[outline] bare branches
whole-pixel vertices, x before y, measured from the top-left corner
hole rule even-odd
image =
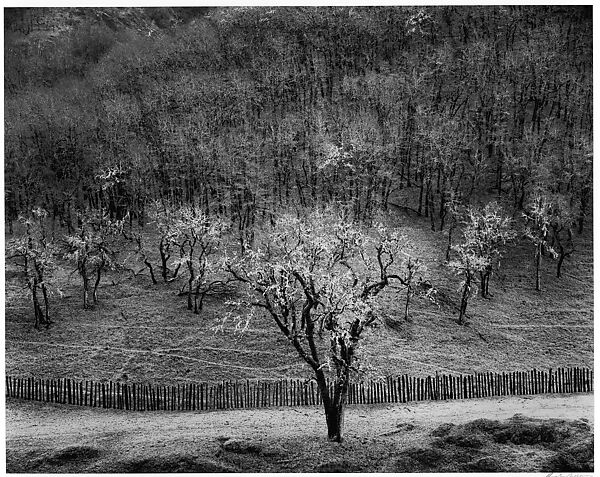
[[[75,263],[77,271],[82,279],[83,287],[83,304],[86,309],[98,302],[97,292],[103,273],[107,270],[117,266],[114,252],[108,244],[110,239],[122,234],[123,221],[112,221],[104,211],[90,211],[80,215],[81,225],[76,234],[67,236],[66,240],[68,248],[65,258]],[[89,304],[89,298],[90,288],[92,292],[92,305]],[[93,286],[89,285],[93,279]]]
[[[469,298],[477,291],[476,274],[480,274],[480,287],[482,297],[486,298],[489,293],[489,281],[494,266],[498,264],[502,256],[502,251],[501,247],[515,236],[515,232],[512,226],[512,220],[503,214],[501,207],[496,202],[491,202],[481,209],[470,207],[466,209],[464,219],[463,242],[453,246],[452,250],[456,253],[456,258],[447,264],[459,275],[463,277],[459,289],[461,293],[461,303],[459,313],[459,323],[461,323],[465,315]]]
[[[202,310],[205,297],[210,293],[215,282],[212,276],[220,267],[216,258],[216,254],[221,244],[222,235],[226,228],[225,223],[217,217],[208,216],[201,210],[193,206],[185,206],[174,212],[174,217],[168,225],[168,233],[163,234],[163,239],[173,246],[178,247],[180,258],[175,263],[178,268],[183,265],[188,272],[187,297],[187,305],[189,310],[193,310],[194,314],[199,314]]]
[[[49,315],[49,293],[51,289],[51,273],[55,266],[54,256],[56,251],[47,238],[45,223],[47,212],[41,208],[35,208],[29,217],[20,216],[19,221],[26,226],[26,234],[19,238],[11,239],[7,244],[7,251],[10,257],[18,260],[17,265],[23,268],[27,288],[29,289],[34,309],[34,325],[37,329],[41,324],[49,326],[51,322]],[[43,308],[40,302],[40,292],[43,300]]]
[[[373,307],[375,298],[394,281],[405,287],[410,287],[416,273],[415,261],[407,260],[401,252],[407,241],[399,231],[390,230],[379,223],[370,233],[346,220],[343,215],[331,210],[315,212],[302,219],[289,215],[279,217],[272,228],[259,238],[252,249],[247,249],[245,255],[225,260],[224,267],[233,279],[246,287],[250,299],[239,303],[264,309],[297,351],[299,355],[315,372],[318,381],[324,382],[324,364],[328,362],[340,385],[346,386],[349,381],[349,373],[360,369],[357,353],[362,333],[379,319]],[[340,403],[341,395],[337,390],[334,396],[324,396],[333,403]],[[326,351],[320,343],[325,333],[330,344]]]

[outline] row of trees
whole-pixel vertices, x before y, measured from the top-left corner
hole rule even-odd
[[[197,206],[174,207],[155,202],[150,213],[156,234],[145,233],[143,228],[126,227],[125,220],[112,220],[105,211],[89,211],[80,215],[78,228],[57,242],[49,238],[47,211],[37,207],[29,217],[19,217],[25,229],[25,235],[10,240],[7,249],[10,257],[20,259],[19,263],[28,279],[35,310],[35,325],[48,324],[48,277],[55,266],[54,257],[61,257],[75,264],[77,272],[82,280],[84,309],[97,303],[99,286],[104,272],[124,267],[124,261],[117,259],[120,237],[134,243],[136,256],[148,271],[153,284],[157,285],[159,276],[166,283],[178,278],[182,266],[187,279],[178,294],[187,296],[187,308],[197,314],[201,313],[207,295],[230,284],[231,278],[222,278],[223,261],[232,248],[235,226],[216,216],[207,215]],[[459,323],[463,323],[469,299],[478,289],[482,298],[490,298],[490,279],[505,253],[506,245],[519,235],[514,219],[507,215],[497,202],[491,202],[482,207],[466,206],[452,200],[449,208],[453,223],[449,231],[445,263],[461,277],[460,292]],[[521,234],[532,244],[535,275],[535,289],[541,291],[540,267],[543,255],[551,255],[556,261],[556,276],[560,278],[564,259],[574,253],[573,229],[576,225],[575,215],[562,196],[551,200],[546,196],[538,195],[527,205]],[[419,258],[404,254],[404,272],[398,279],[406,289],[404,319],[409,320],[410,300],[415,292],[415,281],[426,269]],[[241,238],[238,252],[243,256],[260,246],[260,242]],[[461,239],[453,244],[453,232],[458,228],[461,232]],[[345,209],[345,222],[352,225],[351,212]],[[317,237],[331,235],[331,231],[316,230]],[[41,306],[38,297],[40,293],[45,304]],[[391,256],[402,255],[399,248]],[[280,219],[271,219],[272,227]],[[259,235],[264,235],[264,226]]]
[[[324,403],[329,438],[337,442],[342,440],[343,411],[351,375],[361,372],[360,344],[363,333],[376,323],[380,315],[378,299],[385,290],[395,290],[404,305],[404,319],[409,320],[411,298],[423,288],[427,289],[426,296],[435,302],[435,286],[421,287],[426,270],[401,230],[387,227],[380,223],[370,228],[350,219],[350,210],[334,207],[298,214],[280,214],[262,228],[251,243],[235,246],[230,224],[215,216],[206,215],[198,206],[165,207],[156,202],[152,214],[157,234],[145,234],[139,229],[128,229],[124,220],[111,220],[106,213],[91,212],[81,215],[78,230],[58,241],[52,240],[47,228],[47,212],[39,207],[29,217],[20,219],[25,227],[24,236],[8,241],[8,253],[23,268],[34,309],[35,326],[50,325],[49,295],[59,290],[53,286],[52,272],[61,257],[73,263],[82,281],[84,308],[95,305],[102,276],[109,270],[121,266],[116,252],[125,237],[136,245],[136,253],[154,284],[158,284],[158,269],[163,282],[170,282],[185,274],[180,294],[187,296],[188,309],[201,313],[205,297],[216,289],[229,286],[229,299],[226,303],[240,324],[252,317],[241,310],[257,309],[266,313],[315,374]],[[482,298],[490,297],[490,279],[505,251],[505,245],[517,237],[514,221],[494,201],[483,207],[454,207],[453,211],[463,238],[451,247],[449,267],[462,277],[460,292],[459,324],[463,324],[469,300],[475,292],[477,281]],[[539,267],[542,254],[549,252],[558,258],[558,275],[565,253],[559,211],[540,199],[529,204],[523,232],[529,239],[535,252],[536,286],[539,290]],[[328,371],[332,374],[335,383],[331,393],[325,384]]]

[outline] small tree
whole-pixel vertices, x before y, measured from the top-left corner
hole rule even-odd
[[[511,219],[503,214],[501,207],[495,202],[487,203],[483,208],[469,207],[464,210],[463,229],[463,242],[451,247],[457,254],[456,260],[450,260],[448,264],[463,279],[460,284],[459,289],[461,297],[458,322],[462,325],[466,312],[469,299],[476,293],[477,287],[476,275],[479,275],[479,287],[482,298],[487,298],[489,294],[489,282],[495,265],[498,265],[502,256],[502,246],[515,236]]]
[[[459,287],[459,291],[461,296],[458,323],[462,325],[465,317],[469,299],[476,294],[477,288],[477,284],[476,280],[477,274],[485,270],[489,265],[489,259],[479,255],[476,250],[476,244],[471,237],[465,234],[465,242],[455,245],[452,248],[458,255],[455,260],[451,260],[448,264],[457,274],[463,278]]]
[[[578,217],[578,213],[570,206],[568,201],[563,195],[555,194],[552,198],[552,206],[549,212],[549,223],[551,231],[550,246],[558,260],[557,261],[556,276],[560,279],[562,266],[565,258],[571,255],[575,250],[573,240],[573,228],[576,224]]]
[[[187,308],[197,314],[202,310],[204,298],[217,286],[225,282],[215,278],[214,273],[220,267],[215,258],[220,246],[225,226],[224,222],[220,219],[206,215],[198,208],[193,206],[186,206],[180,209],[172,225],[176,243],[180,250],[180,260],[177,266],[184,265],[188,272],[187,289]]]
[[[136,232],[132,230],[130,235],[127,235],[124,231],[123,234],[126,239],[131,240],[135,242],[137,246],[136,254],[138,255],[142,262],[148,270],[153,284],[156,285],[158,282],[154,270],[154,266],[150,259],[150,258],[143,232],[141,231]],[[133,274],[136,274],[135,270]]]
[[[155,226],[158,236],[158,242],[157,246],[160,260],[160,273],[165,284],[176,279],[182,264],[181,260],[176,261],[174,270],[171,270],[169,262],[174,248],[177,248],[177,239],[178,231],[175,225],[176,219],[176,210],[169,206],[162,204],[158,201],[154,201],[154,208],[151,208],[148,215],[152,219],[150,224]],[[158,283],[155,267],[151,259],[150,247],[148,243],[148,235],[142,231],[134,232],[132,229],[129,235],[123,230],[122,234],[128,240],[135,242],[137,246],[136,253],[150,273],[150,277],[154,285]],[[180,259],[183,255],[180,252]]]
[[[116,266],[115,254],[110,245],[110,239],[121,234],[123,225],[123,220],[112,221],[104,211],[88,211],[80,216],[81,224],[76,235],[67,236],[66,240],[69,250],[65,256],[66,259],[73,261],[76,265],[76,270],[82,279],[83,289],[83,304],[85,309],[90,307],[89,298],[90,288],[92,292],[92,306],[98,302],[97,292],[103,274],[108,270]]]
[[[370,237],[358,227],[353,225],[341,214],[330,211],[319,211],[300,219],[290,215],[283,215],[276,220],[273,228],[265,233],[245,255],[227,261],[227,269],[235,279],[247,286],[248,298],[236,304],[261,308],[267,312],[279,329],[302,358],[313,370],[323,402],[330,441],[342,442],[344,412],[351,372],[357,371],[359,344],[365,330],[372,326],[377,318],[374,307],[376,296],[394,281],[404,284],[403,278],[398,274],[399,256],[405,238],[398,232],[379,225],[375,230],[375,238]],[[319,340],[320,331],[328,334],[327,359],[322,357],[324,343]],[[327,367],[333,372],[333,388],[329,391],[325,371]]]
[[[402,278],[402,282],[406,293],[404,303],[404,317],[405,321],[409,321],[409,311],[411,299],[415,294],[415,284],[416,280],[424,269],[422,262],[417,258],[407,254],[403,263]],[[431,295],[427,297],[431,299]]]
[[[542,256],[547,251],[554,255],[555,252],[549,243],[549,235],[553,206],[552,202],[549,196],[538,191],[531,199],[527,205],[526,210],[523,214],[526,220],[525,233],[526,237],[530,240],[534,247],[535,286],[536,291],[541,291],[540,271]]]
[[[159,234],[159,240],[158,247],[161,263],[161,275],[164,282],[169,282],[177,277],[181,264],[179,261],[173,271],[169,267],[169,260],[171,257],[172,250],[176,245],[177,235],[177,231],[174,225],[175,221],[175,211],[169,206],[163,206],[157,201],[154,208],[150,213],[151,217],[156,225],[157,230]]]
[[[448,239],[446,250],[446,255],[445,259],[447,263],[451,261],[451,253],[453,242],[453,234],[459,223],[459,219],[465,214],[464,206],[454,193],[451,193],[444,206],[445,210],[445,216],[447,216],[448,227],[447,231]]]
[[[46,210],[39,208],[34,208],[30,217],[19,216],[18,220],[26,227],[25,236],[12,239],[7,243],[8,258],[16,259],[17,263],[23,270],[27,286],[30,292],[34,311],[34,326],[37,330],[41,324],[47,327],[52,323],[49,317],[49,296],[50,292],[49,279],[52,271],[55,266],[54,257],[55,252],[46,235],[45,220],[48,214]],[[40,293],[42,298],[43,306],[40,301]]]
[[[512,226],[512,221],[509,216],[504,215],[502,208],[495,202],[490,202],[481,209],[472,207],[468,208],[466,212],[467,220],[466,227],[464,232],[474,247],[473,252],[486,262],[486,266],[479,272],[480,278],[480,293],[483,298],[489,297],[489,282],[495,266],[499,265],[502,254],[502,248],[508,241],[513,239],[516,234]]]

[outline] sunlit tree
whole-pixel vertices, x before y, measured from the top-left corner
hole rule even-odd
[[[198,208],[191,206],[186,206],[177,211],[172,226],[176,245],[180,250],[178,264],[184,267],[187,271],[187,308],[197,314],[202,310],[204,300],[207,294],[224,281],[215,277],[220,265],[217,256],[226,225],[221,219],[206,215]]]
[[[7,253],[9,259],[14,259],[16,263],[22,270],[32,302],[34,311],[34,325],[36,329],[41,325],[48,327],[51,323],[49,315],[49,296],[52,288],[50,284],[52,270],[56,267],[55,258],[56,251],[46,232],[45,221],[48,214],[46,210],[38,207],[33,210],[29,217],[19,216],[19,222],[25,226],[25,234],[7,241]]]
[[[398,230],[388,229],[382,225],[376,226],[371,234],[350,222],[342,213],[329,211],[312,212],[306,219],[284,214],[277,219],[273,228],[265,231],[259,242],[243,256],[230,259],[226,266],[232,276],[246,287],[247,299],[239,301],[237,305],[256,307],[264,310],[314,373],[324,405],[329,439],[338,442],[342,440],[344,410],[352,372],[359,370],[359,345],[364,333],[378,321],[375,306],[378,295],[394,282],[405,285],[405,280],[400,271],[402,266],[400,254],[406,239]],[[327,369],[333,376],[333,386],[330,393],[327,384]],[[324,342],[318,336],[325,333],[328,341]]]
[[[83,308],[89,308],[98,303],[98,289],[103,275],[109,270],[117,267],[116,251],[112,241],[121,234],[124,220],[111,220],[105,211],[86,211],[79,216],[81,224],[75,234],[65,237],[68,249],[65,258],[73,262],[76,266],[76,270],[82,280],[83,290]],[[90,304],[90,291],[93,298]]]

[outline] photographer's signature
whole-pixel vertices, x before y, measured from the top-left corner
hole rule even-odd
[[[552,472],[547,474],[546,473],[546,477],[583,477],[591,475],[594,475],[591,473],[570,473],[556,472]]]

